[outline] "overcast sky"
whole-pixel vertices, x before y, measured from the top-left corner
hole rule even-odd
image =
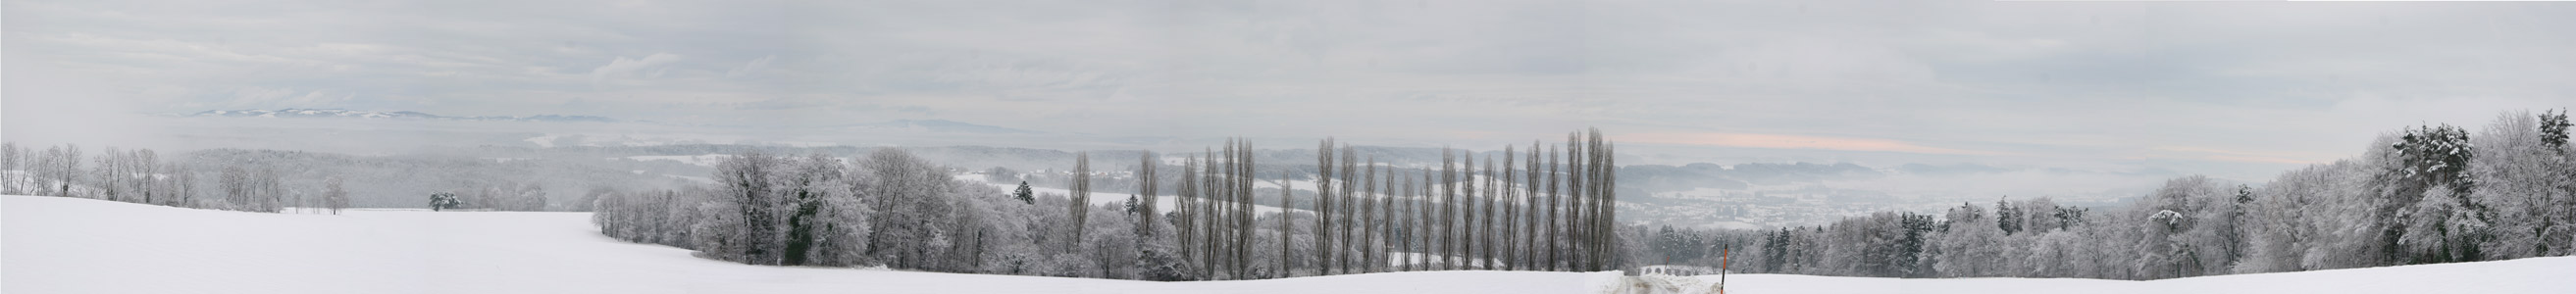
[[[2378,133],[2425,122],[2481,126],[2503,111],[2576,105],[2576,3],[1989,2],[1985,1],[900,1],[80,1],[5,2],[6,123],[11,132],[58,127],[99,115],[64,108],[123,113],[181,113],[215,109],[334,108],[419,111],[450,115],[592,115],[690,124],[804,126],[910,119],[940,119],[1051,132],[1125,136],[1321,138],[1479,143],[1554,138],[1581,126],[1600,126],[1626,144],[1750,154],[1844,154],[1974,161],[2074,163],[2172,168],[2189,173],[2255,173],[2354,156]]]

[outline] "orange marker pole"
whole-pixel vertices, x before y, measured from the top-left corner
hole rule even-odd
[[[1725,287],[1726,276],[1728,269],[1731,265],[1730,258],[1731,260],[1731,248],[1727,249],[1722,249],[1721,258],[1721,269],[1720,273],[1721,279],[1718,290],[1719,294],[1724,294],[1725,292],[1724,285]]]

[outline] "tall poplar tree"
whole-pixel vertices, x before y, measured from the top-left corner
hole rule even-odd
[[[1460,213],[1457,218],[1460,234],[1455,242],[1459,249],[1449,259],[1455,261],[1453,267],[1461,269],[1471,269],[1475,264],[1476,248],[1478,236],[1477,215],[1478,201],[1477,188],[1478,182],[1474,151],[1462,150],[1460,176],[1455,180],[1460,187],[1460,191],[1457,204]]]
[[[1441,253],[1437,248],[1437,242],[1432,242],[1432,237],[1440,237],[1440,231],[1435,226],[1440,209],[1432,209],[1432,201],[1438,193],[1432,193],[1432,170],[1422,170],[1422,186],[1414,186],[1411,178],[1406,178],[1404,193],[1419,193],[1419,196],[1414,196],[1414,227],[1419,227],[1419,232],[1413,232],[1420,240],[1414,240],[1414,263],[1418,263],[1422,271],[1429,271],[1432,266],[1432,253]]]
[[[1353,184],[1358,168],[1355,150],[1345,143],[1340,153],[1342,157],[1339,161],[1342,170],[1336,174],[1342,177],[1337,183],[1339,190],[1334,201],[1336,224],[1330,231],[1338,236],[1334,239],[1337,243],[1333,251],[1336,257],[1332,266],[1336,267],[1337,271],[1347,273],[1351,271],[1348,265],[1351,258],[1348,254],[1354,237],[1352,232],[1354,225],[1352,215],[1358,212],[1352,203],[1356,198],[1356,193],[1365,191],[1355,191]]]
[[[1521,206],[1517,205],[1519,197],[1515,193],[1518,189],[1514,188],[1516,183],[1514,160],[1517,151],[1507,143],[1503,157],[1502,172],[1499,174],[1503,183],[1500,188],[1503,210],[1500,242],[1503,249],[1501,253],[1503,259],[1507,260],[1502,265],[1505,270],[1517,270],[1520,259],[1517,253],[1526,248],[1518,246],[1520,234],[1520,217]]]
[[[1320,141],[1317,151],[1317,176],[1314,183],[1315,188],[1314,209],[1315,220],[1312,249],[1318,268],[1318,274],[1331,274],[1331,268],[1323,265],[1331,264],[1334,252],[1326,245],[1331,243],[1330,231],[1333,211],[1333,182],[1335,169],[1332,138],[1328,137]],[[1283,208],[1292,207],[1285,205],[1288,200],[1283,198]],[[1284,218],[1287,210],[1282,209]],[[1282,190],[1289,189],[1283,185]],[[1283,245],[1287,239],[1283,238]]]
[[[1145,150],[1140,152],[1140,162],[1138,174],[1138,192],[1141,199],[1140,210],[1137,225],[1137,235],[1145,237],[1140,240],[1150,240],[1154,234],[1153,229],[1157,223],[1159,214],[1157,209],[1159,200],[1158,182],[1159,178],[1156,173],[1157,157],[1151,150]]]
[[[1360,218],[1357,223],[1360,227],[1360,272],[1380,272],[1378,265],[1384,263],[1379,254],[1384,247],[1380,243],[1384,218],[1379,217],[1380,209],[1384,207],[1385,194],[1379,191],[1380,183],[1378,176],[1380,168],[1372,155],[1363,168],[1362,184],[1360,190],[1362,194],[1376,194],[1371,197],[1364,196],[1355,199],[1363,204],[1359,214]]]
[[[1451,149],[1444,148],[1442,172],[1439,184],[1441,188],[1440,205],[1441,209],[1440,224],[1442,235],[1439,242],[1440,248],[1441,265],[1443,270],[1458,269],[1457,254],[1460,250],[1458,245],[1459,229],[1455,222],[1458,217],[1456,174],[1458,167],[1455,161],[1455,157]]]
[[[1540,159],[1542,151],[1539,147],[1539,142],[1534,140],[1528,152],[1522,178],[1527,182],[1523,186],[1523,200],[1527,222],[1523,229],[1523,250],[1521,258],[1525,267],[1538,268],[1539,245],[1542,222],[1548,221],[1541,213],[1544,207],[1540,197],[1540,188],[1542,184],[1542,178],[1540,174],[1543,170]]]
[[[1292,197],[1291,190],[1283,181],[1279,188],[1280,208],[1278,215],[1278,233],[1279,255],[1273,260],[1276,267],[1273,277],[1293,277],[1289,262],[1294,258],[1292,248],[1293,241],[1294,221],[1290,210]]]
[[[1253,160],[1253,147],[1248,140],[1238,138],[1234,152],[1236,163],[1232,165],[1231,188],[1235,197],[1237,224],[1235,232],[1239,235],[1235,242],[1238,277],[1250,274],[1253,265],[1251,258],[1257,216],[1253,204],[1253,198],[1256,164]]]
[[[1479,269],[1490,269],[1494,267],[1493,260],[1495,247],[1496,229],[1495,224],[1497,208],[1495,204],[1498,190],[1495,185],[1498,184],[1492,157],[1489,153],[1485,158],[1485,164],[1482,171],[1483,177],[1479,182],[1484,185],[1483,194],[1475,204],[1481,205],[1478,227],[1483,232],[1474,239],[1479,246],[1475,261],[1479,263]]]
[[[1067,244],[1075,244],[1082,240],[1085,233],[1090,195],[1090,172],[1087,152],[1077,152],[1074,166],[1071,176],[1071,201],[1068,205],[1068,211],[1071,221],[1072,240]]]
[[[1177,185],[1174,220],[1176,231],[1175,240],[1181,253],[1182,263],[1193,265],[1204,265],[1199,263],[1201,259],[1195,238],[1199,236],[1196,216],[1198,197],[1196,174],[1197,156],[1193,155],[1185,158],[1180,169],[1181,173]]]
[[[1557,148],[1551,146],[1548,153],[1547,182],[1548,204],[1547,215],[1548,222],[1546,230],[1547,253],[1545,260],[1547,264],[1543,267],[1550,271],[1558,271],[1563,270],[1562,256],[1563,243],[1568,235],[1563,231],[1564,227],[1565,208],[1563,196],[1563,181],[1565,177],[1560,161],[1562,156]]]

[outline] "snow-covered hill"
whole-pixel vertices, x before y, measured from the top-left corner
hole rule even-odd
[[[1567,273],[1476,271],[1387,273],[1269,280],[1176,283],[823,268],[749,266],[697,258],[678,248],[620,242],[598,235],[585,213],[501,212],[436,212],[397,210],[353,210],[338,214],[270,214],[187,209],[58,197],[0,196],[0,293],[970,293],[1588,293],[1614,285],[1608,273]],[[1904,279],[1766,275],[1733,275],[1728,293],[2564,293],[2576,287],[2576,256],[2503,261],[2141,281],[1995,278],[1963,279]]]

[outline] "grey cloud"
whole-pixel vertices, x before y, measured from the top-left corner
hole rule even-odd
[[[644,78],[658,78],[669,70],[664,66],[681,61],[681,56],[665,53],[656,53],[642,58],[617,57],[609,63],[595,68],[589,73],[593,86],[597,87],[613,78],[639,77]]]

